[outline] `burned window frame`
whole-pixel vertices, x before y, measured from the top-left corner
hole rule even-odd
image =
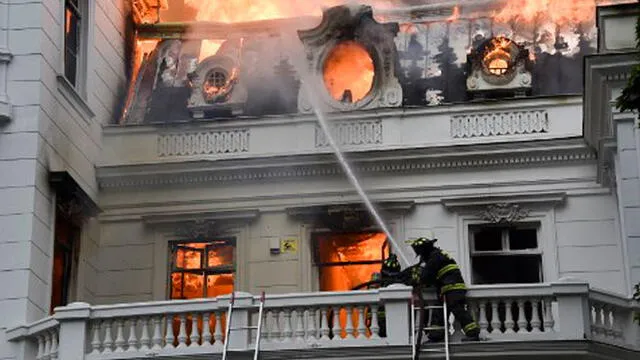
[[[83,37],[85,28],[84,23],[86,20],[84,12],[86,5],[85,0],[65,0],[64,5],[63,51],[63,74],[65,79],[75,88],[79,88],[80,76],[80,69],[82,68],[84,44]],[[70,44],[70,34],[74,32],[75,40],[75,44]],[[68,26],[74,27],[69,33],[66,30]],[[73,57],[73,66],[71,61],[70,61]],[[68,23],[72,19],[71,24]]]
[[[234,281],[236,281],[238,260],[237,259],[237,239],[234,237],[214,237],[207,239],[200,238],[191,240],[187,239],[174,240],[169,242],[169,268],[167,280],[168,282],[168,298],[174,301],[173,292],[173,286],[172,277],[174,273],[182,273],[182,284],[180,292],[182,297],[174,299],[184,299],[184,274],[188,273],[202,275],[204,284],[203,287],[203,295],[199,298],[207,298],[207,277],[217,275],[233,275]],[[225,242],[224,246],[231,246],[233,249],[233,263],[229,265],[208,266],[206,259],[207,254],[214,242]],[[176,257],[179,249],[187,249],[191,251],[201,252],[201,261],[200,268],[194,269],[179,268],[176,263]],[[204,249],[188,247],[187,244],[202,244],[207,244]]]
[[[77,280],[77,275],[79,260],[82,231],[83,227],[80,221],[66,214],[63,209],[63,205],[58,203],[56,207],[55,215],[53,257],[52,270],[51,298],[49,311],[52,315],[55,308],[59,306],[64,306],[68,305],[72,296],[73,288]],[[57,274],[55,263],[59,255],[62,259],[63,265],[62,264],[61,274]],[[57,291],[60,297],[58,302],[55,301]],[[60,280],[58,284],[58,277]]]
[[[493,256],[494,257],[504,257],[533,256],[537,257],[538,262],[537,269],[539,281],[536,283],[544,283],[545,276],[544,265],[545,261],[543,247],[541,243],[542,238],[541,233],[542,223],[537,221],[521,221],[523,222],[503,223],[482,223],[470,225],[468,229],[469,237],[469,241],[470,279],[472,284],[506,284],[501,282],[493,283],[494,282],[483,283],[479,283],[476,277],[476,271],[474,265],[474,258]],[[501,236],[501,250],[476,250],[476,234],[486,229],[499,229]],[[523,249],[511,249],[510,230],[535,230],[535,235],[536,247]]]

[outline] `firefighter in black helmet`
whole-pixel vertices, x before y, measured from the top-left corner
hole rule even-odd
[[[453,313],[456,319],[461,325],[466,337],[465,341],[479,341],[480,328],[466,308],[466,287],[460,270],[455,260],[448,253],[433,245],[438,240],[432,235],[407,241],[419,257],[421,271],[417,275],[421,284],[428,286],[436,286],[440,301],[446,301],[448,309]],[[430,341],[442,341],[444,337],[444,331],[430,331],[427,335]],[[443,313],[436,311],[432,319],[433,325],[440,326],[444,325]]]

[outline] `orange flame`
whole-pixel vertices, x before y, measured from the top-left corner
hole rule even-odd
[[[367,95],[371,89],[374,77],[374,66],[372,58],[366,49],[361,45],[353,41],[345,41],[334,47],[325,62],[324,69],[324,82],[332,97],[338,101],[355,102],[359,101]]]
[[[454,6],[452,15],[448,18],[447,19],[448,22],[452,22],[458,20],[460,17],[460,9],[458,5],[457,5],[455,6]]]
[[[491,39],[491,46],[488,48],[483,60],[489,72],[495,75],[502,75],[506,73],[509,67],[509,64],[511,60],[511,55],[509,49],[512,43],[510,40],[502,36]]]

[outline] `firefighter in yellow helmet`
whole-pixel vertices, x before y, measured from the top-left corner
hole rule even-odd
[[[453,313],[456,319],[461,325],[466,337],[463,341],[479,341],[480,328],[466,308],[466,287],[460,270],[455,260],[446,252],[434,245],[437,240],[431,233],[429,236],[406,241],[419,257],[419,266],[414,268],[419,270],[413,273],[415,282],[428,286],[436,286],[440,301],[446,301],[449,311]],[[444,331],[430,331],[427,335],[430,341],[442,341],[444,337]],[[444,326],[443,312],[436,311],[432,319],[433,325]]]

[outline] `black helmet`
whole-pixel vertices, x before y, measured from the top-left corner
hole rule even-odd
[[[425,254],[425,252],[430,252],[431,249],[433,249],[434,244],[437,240],[433,234],[434,233],[430,233],[426,236],[408,240],[405,242],[410,245],[413,249],[416,254],[419,255]]]
[[[398,272],[401,270],[401,266],[396,255],[394,253],[390,253],[388,257],[383,263],[383,267],[385,270]]]

